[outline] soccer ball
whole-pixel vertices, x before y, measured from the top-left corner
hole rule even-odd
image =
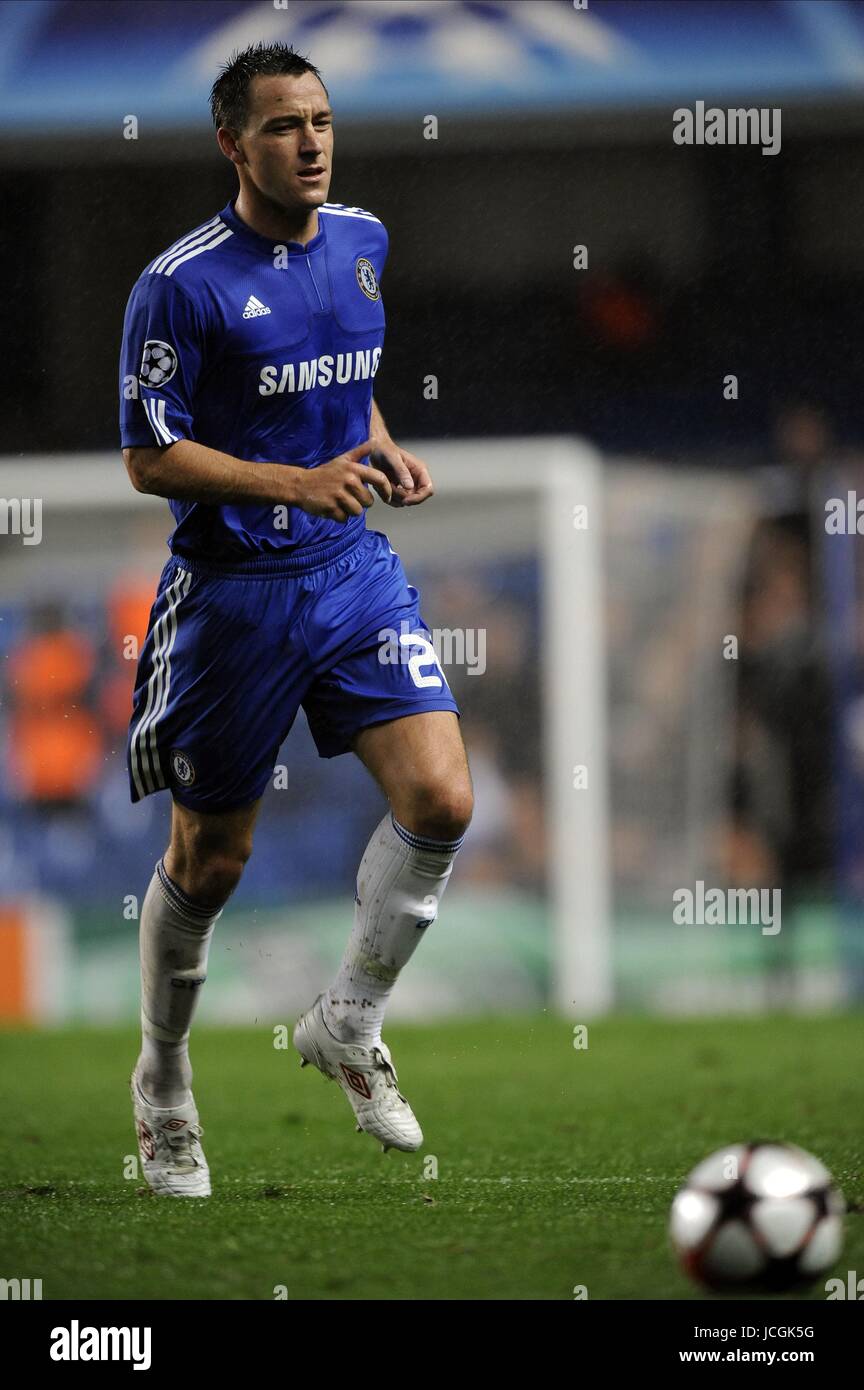
[[[711,1154],[692,1171],[672,1203],[669,1235],[684,1270],[694,1281],[714,1290],[780,1291],[810,1283],[835,1263],[842,1249],[844,1200],[824,1165],[807,1151],[787,1143],[756,1142],[732,1145]]]

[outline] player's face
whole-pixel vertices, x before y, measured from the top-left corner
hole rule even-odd
[[[243,154],[247,173],[259,191],[276,204],[286,209],[318,207],[326,201],[332,173],[333,134],[332,115],[326,94],[319,80],[311,73],[299,77],[281,76],[258,76],[251,81],[248,97],[248,119],[236,144]]]

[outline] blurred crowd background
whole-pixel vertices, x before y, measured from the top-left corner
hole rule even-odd
[[[611,845],[619,1002],[681,1008],[752,999],[835,999],[864,989],[861,941],[864,603],[860,540],[826,533],[825,501],[864,488],[861,327],[864,295],[864,26],[861,7],[838,0],[693,3],[533,0],[519,4],[219,3],[95,0],[39,5],[0,5],[7,82],[0,103],[0,215],[9,277],[0,409],[4,488],[35,457],[100,458],[117,471],[117,357],[125,302],[135,278],[156,253],[232,198],[235,178],[207,126],[206,93],[221,56],[256,37],[291,39],[321,67],[337,113],[334,200],[371,209],[388,225],[392,252],[382,281],[389,329],[376,395],[398,441],[534,437],[523,458],[529,487],[547,436],[581,436],[602,451],[607,475],[605,567]],[[144,887],[167,834],[167,798],[129,805],[123,749],[135,670],[127,639],[143,640],[170,515],[137,520],[131,487],[128,515],[74,515],[47,555],[0,536],[0,907],[34,896],[61,904],[82,959],[113,968],[119,903]],[[467,923],[500,920],[502,894],[513,904],[514,999],[543,999],[553,961],[542,943],[548,862],[543,740],[542,573],[537,552],[503,534],[499,555],[409,563],[430,627],[486,630],[486,673],[450,668],[477,784],[477,817],[458,866]],[[235,908],[241,923],[278,921],[346,892],[381,799],[353,759],[320,762],[300,724],[282,751],[292,794],[272,790]],[[673,952],[668,890],[692,870],[719,884],[784,888],[790,929],[771,956],[758,938],[730,937],[714,992],[659,982]],[[671,111],[696,102],[782,108],[782,150],[674,145]],[[733,662],[717,648],[718,617],[739,645]],[[92,997],[86,969],[67,1009]],[[738,377],[738,399],[723,398],[727,375]],[[572,266],[578,245],[588,247],[587,269]]]

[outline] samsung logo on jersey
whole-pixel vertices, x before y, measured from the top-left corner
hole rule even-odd
[[[296,363],[284,363],[280,365],[268,365],[262,368],[260,374],[259,394],[265,396],[306,391],[314,388],[330,386],[334,381],[338,384],[367,379],[375,375],[379,366],[382,349],[378,347],[373,349],[334,355],[326,355]]]

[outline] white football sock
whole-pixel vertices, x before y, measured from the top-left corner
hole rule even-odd
[[[321,1000],[325,1025],[341,1041],[371,1047],[380,1042],[384,1012],[397,977],[435,918],[458,850],[464,837],[446,843],[415,834],[400,825],[389,810],[372,835],[358,870],[353,929],[337,975]]]
[[[139,939],[142,989],[141,1001],[142,1047],[136,1069],[140,1089],[149,1103],[168,1108],[184,1104],[188,1099],[192,1075],[188,1054],[188,1040],[193,1012],[206,975],[207,959],[215,922],[222,912],[191,901],[168,875],[160,859],[148,889],[141,912]]]

